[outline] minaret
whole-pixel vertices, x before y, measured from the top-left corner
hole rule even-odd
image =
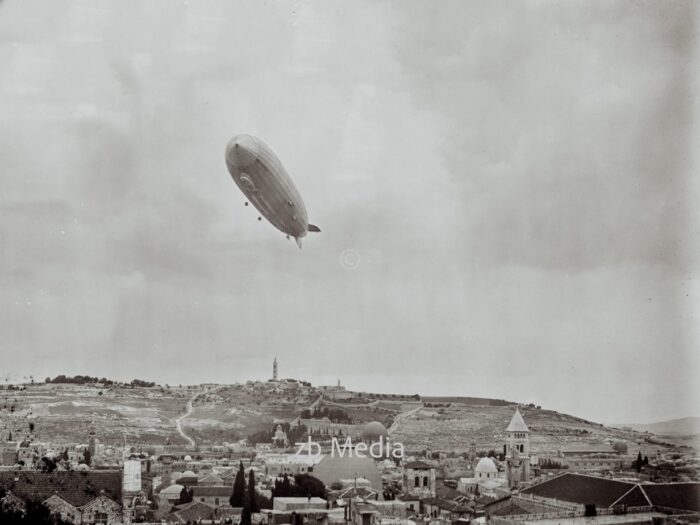
[[[273,381],[278,381],[278,364],[276,356],[275,357],[273,363]]]
[[[524,482],[530,480],[530,461],[529,438],[529,430],[518,408],[517,407],[506,430],[507,442],[505,446],[506,466],[506,475],[509,487],[517,487],[520,482]]]

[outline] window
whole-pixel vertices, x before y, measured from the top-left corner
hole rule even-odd
[[[96,512],[94,516],[94,523],[99,524],[107,524],[108,522],[108,517],[107,513],[100,512]]]
[[[219,497],[215,498],[215,505],[217,505],[218,507],[219,503],[219,498],[217,498]]]
[[[423,478],[423,486],[426,487],[428,486],[428,478],[429,477],[425,476]]]
[[[419,476],[415,476],[414,482],[414,486],[416,487],[420,487],[420,480]]]

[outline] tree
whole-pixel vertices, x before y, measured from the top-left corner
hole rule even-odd
[[[632,468],[636,470],[638,472],[640,472],[643,465],[644,464],[642,456],[640,451],[638,454],[637,458],[632,462]]]
[[[257,502],[255,486],[255,477],[252,468],[249,473],[247,492],[247,503],[252,513],[256,513],[259,512],[258,502]]]
[[[614,451],[618,454],[626,454],[628,449],[627,445],[625,442],[621,441],[616,441],[618,442],[613,443],[612,447]]]
[[[327,492],[324,483],[317,478],[308,474],[299,474],[294,476],[294,485],[292,488],[292,496],[303,497],[314,497],[327,498]]]
[[[45,472],[50,473],[56,470],[57,466],[55,461],[51,458],[45,456],[43,457],[42,458],[42,462],[40,465],[40,470],[44,471]]]
[[[89,449],[86,449],[84,452],[84,458],[83,463],[89,466],[90,466],[91,462],[91,454]]]
[[[35,428],[35,423],[33,422],[29,422],[29,427],[30,433],[33,433]]]
[[[250,509],[247,505],[245,506],[244,506],[242,510],[241,515],[240,525],[252,525],[252,518]]]
[[[232,494],[229,500],[231,507],[244,507],[245,491],[245,476],[244,467],[242,461],[240,461],[239,466],[239,470],[237,473],[234,481]]]
[[[189,503],[193,501],[193,490],[189,489],[185,486],[181,489],[179,500],[179,504],[184,504]]]

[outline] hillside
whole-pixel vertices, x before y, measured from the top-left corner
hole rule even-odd
[[[628,428],[642,432],[648,432],[659,435],[665,435],[688,436],[700,434],[700,417],[687,417],[683,418],[645,424],[630,424],[614,425],[623,428]]]
[[[478,450],[502,450],[506,429],[515,409],[514,405],[493,406],[489,405],[478,406],[454,403],[439,408],[425,407],[400,415],[391,431],[391,439],[402,442],[408,450],[422,450],[467,451],[473,439]],[[531,449],[539,454],[554,454],[563,449],[607,449],[616,441],[626,442],[630,451],[641,450],[643,454],[654,454],[656,450],[673,448],[671,444],[636,431],[611,428],[573,416],[530,406],[521,406],[520,410],[530,430]]]
[[[304,412],[324,407],[342,409],[354,424],[360,425],[373,420],[382,421],[389,429],[392,440],[402,442],[408,451],[424,450],[467,451],[473,439],[479,451],[500,450],[504,442],[505,430],[516,405],[500,400],[480,400],[476,398],[441,398],[358,393],[342,401],[334,401],[308,383],[296,382],[249,382],[235,385],[205,385],[177,387],[84,384],[46,384],[26,385],[18,389],[0,389],[0,439],[22,439],[32,431],[37,439],[55,442],[86,442],[90,430],[96,431],[101,441],[108,444],[122,443],[124,439],[133,444],[189,444],[194,438],[199,444],[233,442],[280,423],[293,421]],[[610,428],[572,416],[529,405],[520,408],[531,431],[532,450],[540,454],[554,453],[561,449],[587,447],[605,447],[616,441],[626,442],[630,451],[642,450],[643,454],[654,454],[659,448],[672,449],[671,440],[635,430]],[[674,445],[685,444],[675,440]]]

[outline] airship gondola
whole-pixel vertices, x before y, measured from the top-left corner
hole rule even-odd
[[[289,237],[294,237],[300,249],[302,244],[302,239],[309,231],[320,232],[318,227],[308,222],[306,209],[302,198],[279,159],[263,141],[250,135],[238,135],[231,139],[226,146],[225,158],[228,170],[235,183],[257,210],[274,226]]]

